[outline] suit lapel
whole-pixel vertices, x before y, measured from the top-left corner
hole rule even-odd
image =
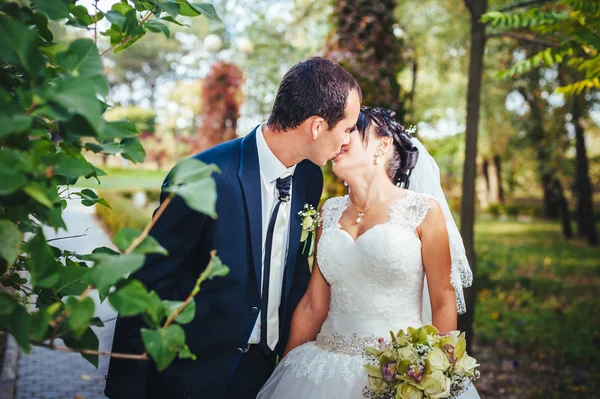
[[[285,272],[283,298],[286,298],[290,290],[293,279],[297,257],[300,249],[301,225],[302,220],[298,214],[303,208],[305,202],[306,188],[306,181],[305,176],[304,163],[300,163],[296,168],[293,179],[291,212],[290,217],[290,229],[288,247],[288,254],[285,267]]]
[[[238,173],[238,177],[242,186],[248,215],[249,228],[252,251],[253,264],[256,277],[257,285],[259,293],[261,289],[262,259],[262,213],[260,172],[257,147],[256,144],[256,128],[241,141],[241,152],[240,165]]]

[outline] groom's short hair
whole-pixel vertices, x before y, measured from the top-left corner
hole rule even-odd
[[[362,100],[362,91],[353,76],[335,62],[321,57],[312,57],[293,66],[284,76],[279,86],[272,111],[267,123],[269,127],[279,131],[285,131],[296,128],[311,116],[319,116],[326,120],[330,130],[343,118],[348,99],[352,90],[356,90]]]

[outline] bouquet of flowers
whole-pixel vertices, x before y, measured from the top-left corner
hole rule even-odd
[[[466,341],[463,333],[456,331],[441,334],[433,325],[425,325],[417,329],[409,327],[406,334],[402,329],[395,335],[391,332],[391,341],[387,344],[383,339],[379,339],[380,349],[372,348],[364,348],[370,355],[370,362],[364,366],[368,374],[368,386],[364,390],[364,397],[372,399],[413,399],[436,398],[456,398],[467,391],[471,382],[479,378],[478,362],[466,353]]]

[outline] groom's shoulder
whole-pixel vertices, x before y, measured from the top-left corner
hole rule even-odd
[[[229,164],[233,161],[239,160],[241,138],[236,139],[224,142],[194,155],[193,158],[197,159],[205,163],[217,164],[219,166]]]

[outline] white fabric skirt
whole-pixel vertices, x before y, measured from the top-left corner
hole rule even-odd
[[[313,342],[309,342],[291,351],[280,363],[259,393],[256,399],[363,399],[363,389],[367,387],[367,377],[364,369],[365,359],[359,355],[351,355],[322,349]],[[470,390],[459,399],[480,399],[475,387],[471,386]]]

